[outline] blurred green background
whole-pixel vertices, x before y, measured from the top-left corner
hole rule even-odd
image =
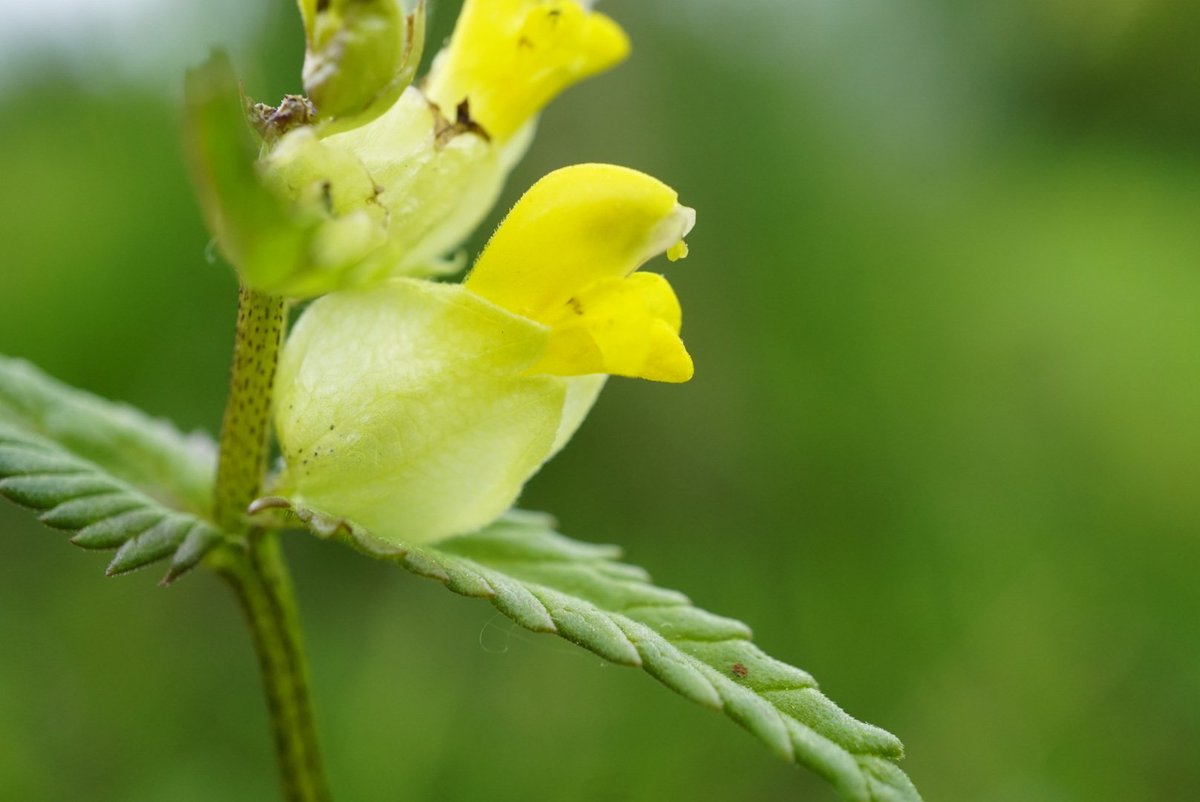
[[[904,766],[929,801],[1040,802],[1200,798],[1200,71],[1200,7],[1159,0],[1029,0],[965,5],[946,0],[610,2],[603,7],[629,29],[636,53],[620,70],[573,90],[546,113],[535,148],[513,177],[502,208],[546,170],[587,159],[629,164],[668,181],[700,212],[690,259],[667,269],[685,307],[685,336],[699,370],[682,388],[615,380],[573,445],[528,486],[523,505],[555,512],[569,535],[624,544],[630,558],[707,608],[750,621],[765,650],[810,670],[849,712],[899,734],[909,750]],[[180,71],[214,44],[232,48],[256,99],[296,91],[303,43],[290,2],[141,3],[116,26],[29,8],[0,49],[0,352],[29,357],[59,378],[212,432],[219,422],[234,313],[235,281],[213,260],[181,164],[177,135]],[[649,679],[554,640],[517,631],[488,606],[299,534],[289,539],[311,651],[321,735],[340,800],[833,800],[832,792],[720,718],[674,696]],[[156,571],[105,581],[102,563],[8,505],[0,507],[0,800],[191,800],[276,798],[276,782],[252,651],[229,593],[207,574],[159,590]],[[456,4],[434,2],[434,42],[450,29]]]

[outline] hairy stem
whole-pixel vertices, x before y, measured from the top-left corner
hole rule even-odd
[[[268,459],[272,386],[286,319],[285,300],[241,287],[229,394],[222,426],[214,505],[215,520],[228,532],[245,536],[239,546],[228,546],[211,555],[207,563],[227,581],[244,611],[260,666],[285,797],[288,802],[327,802],[329,795],[317,747],[308,676],[291,580],[279,545],[278,534],[251,527],[244,514],[249,503],[260,496]]]
[[[272,387],[286,319],[286,302],[282,299],[241,286],[229,393],[221,429],[214,512],[217,523],[230,532],[243,532],[246,528],[244,514],[249,504],[260,495],[268,460]]]

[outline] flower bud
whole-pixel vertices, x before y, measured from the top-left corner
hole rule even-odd
[[[426,10],[425,0],[419,0],[412,14],[406,14],[402,0],[301,0],[300,4],[306,32],[306,52],[302,74],[306,94],[316,108],[324,133],[347,129],[368,122],[390,108],[414,77],[423,51]]]

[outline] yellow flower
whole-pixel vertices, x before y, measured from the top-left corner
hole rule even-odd
[[[691,377],[692,363],[679,338],[679,304],[663,277],[633,272],[648,259],[668,249],[676,251],[695,217],[666,185],[636,171],[604,165],[582,165],[553,172],[531,188],[502,223],[464,284],[441,284],[415,279],[397,279],[372,288],[330,294],[308,306],[283,348],[276,385],[276,430],[286,464],[277,492],[300,504],[362,525],[378,537],[395,542],[420,543],[472,531],[490,522],[513,504],[525,482],[571,437],[596,399],[608,373],[679,382]]]
[[[272,133],[256,161],[249,134],[238,120],[237,83],[226,60],[215,59],[189,77],[187,132],[197,187],[216,241],[247,284],[269,293],[305,298],[403,275],[424,276],[453,271],[458,266],[447,258],[492,210],[507,176],[533,140],[535,115],[568,85],[610,67],[626,55],[629,44],[617,24],[571,0],[467,0],[449,46],[438,57],[423,90],[407,85],[421,47],[415,40],[423,23],[423,2],[412,16],[404,16],[399,0],[300,0],[308,46],[304,80],[315,101],[317,117]]]
[[[627,168],[595,163],[565,168],[545,176],[519,200],[488,244],[465,282],[465,288],[512,312],[549,327],[548,346],[536,369],[562,375],[605,373],[672,382],[687,381],[692,375],[692,362],[679,338],[681,311],[673,291],[661,275],[633,272],[648,259],[666,250],[668,258],[684,256],[683,239],[694,223],[694,210],[679,205],[676,193],[661,182]]]
[[[612,67],[627,56],[630,43],[621,28],[607,16],[586,10],[579,0],[466,0],[448,48],[440,55],[425,85],[425,94],[451,119],[464,102],[471,117],[492,137],[504,141],[536,115],[556,95],[579,80]]]

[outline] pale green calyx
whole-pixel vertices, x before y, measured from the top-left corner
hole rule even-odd
[[[223,255],[234,265],[245,283],[265,292],[296,298],[314,297],[334,290],[371,284],[393,275],[429,275],[444,270],[442,258],[460,244],[492,207],[510,169],[528,145],[532,128],[501,146],[445,121],[416,88],[409,87],[385,113],[369,124],[320,139],[317,125],[290,125],[269,148],[248,126],[237,81],[227,57],[218,54],[188,75],[185,138],[194,181],[207,222]]]
[[[489,523],[513,504],[526,480],[573,434],[602,388],[605,376],[563,377],[528,373],[547,348],[548,328],[504,310],[459,286],[402,278],[373,289],[335,293],[313,303],[299,320],[281,354],[276,386],[276,430],[287,467],[275,491],[299,504],[345,516],[384,540],[417,544],[471,531]]]
[[[419,275],[439,272],[438,260],[461,245],[494,206],[510,170],[525,153],[533,135],[531,126],[504,144],[494,143],[467,127],[446,121],[417,88],[411,86],[388,111],[370,124],[320,140],[326,147],[350,155],[372,180],[378,192],[373,200],[386,212],[385,225],[391,249],[384,270],[394,275]]]

